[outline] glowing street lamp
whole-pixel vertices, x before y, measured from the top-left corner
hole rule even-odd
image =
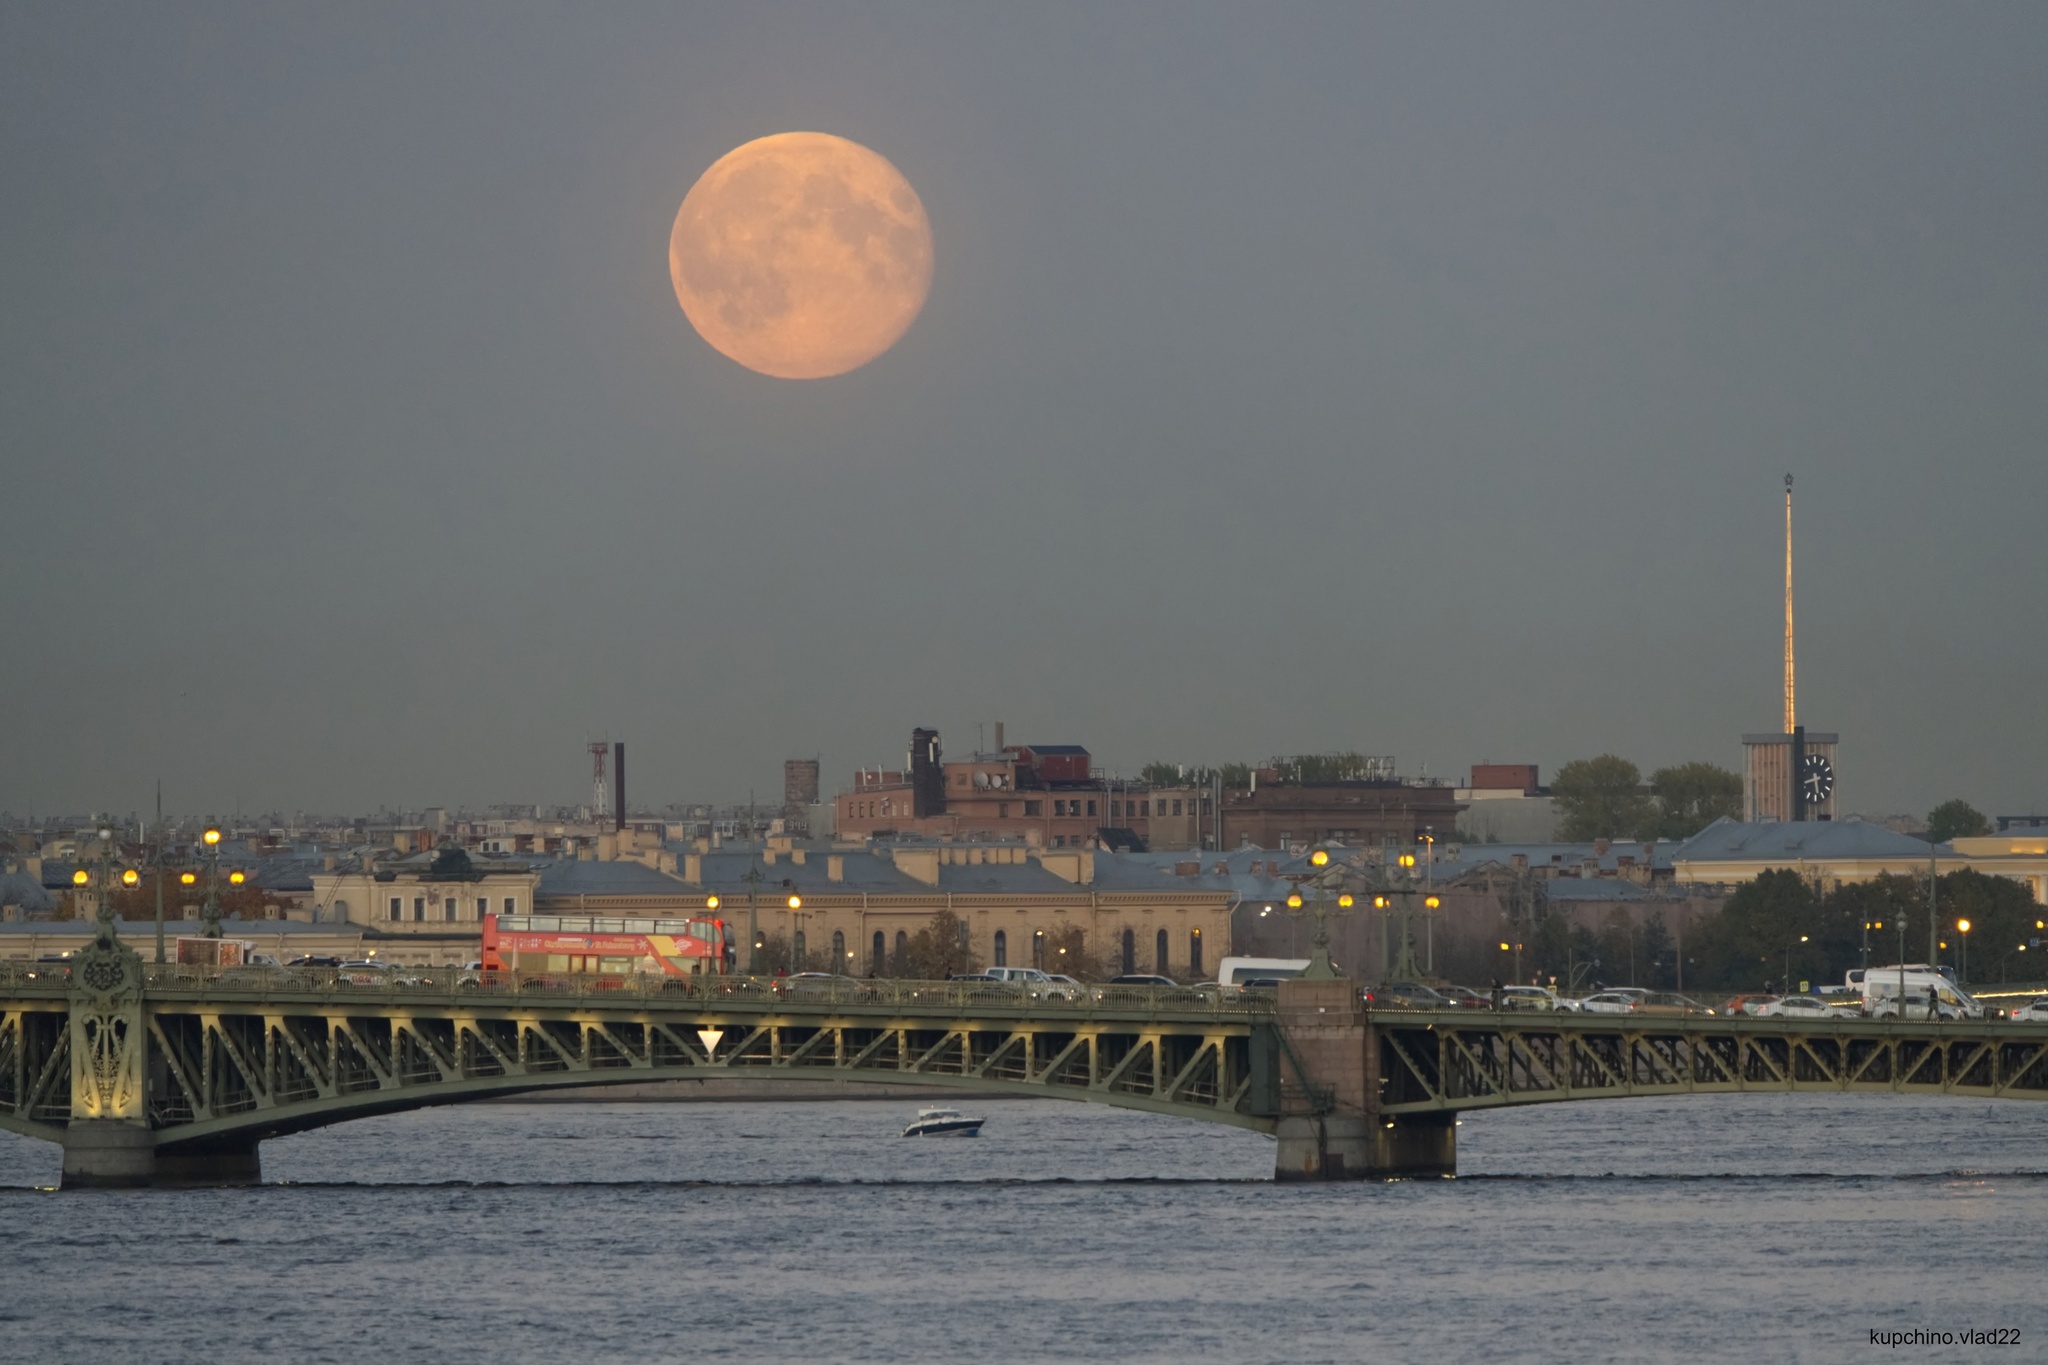
[[[1959,918],[1957,922],[1959,936],[1958,969],[1958,985],[1967,984],[1967,951],[1968,937],[1972,928],[1972,922],[1966,918]]]

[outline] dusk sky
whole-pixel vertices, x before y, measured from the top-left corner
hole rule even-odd
[[[1960,795],[1993,814],[2048,809],[2048,5],[1373,5],[83,5],[36,2],[0,12],[0,809],[146,809],[158,778],[175,812],[579,801],[592,737],[626,740],[635,804],[779,797],[783,758],[821,756],[829,791],[855,766],[897,766],[912,725],[936,725],[955,754],[998,719],[1013,741],[1081,742],[1111,769],[1353,748],[1456,779],[1475,761],[1559,763],[1598,752],[1741,767],[1740,735],[1779,727],[1782,476],[1797,475],[1801,720],[1838,733],[1841,808],[1878,816]],[[838,134],[886,156],[921,196],[935,247],[929,302],[893,350],[834,379],[772,379],[706,345],[677,305],[666,254],[678,203],[707,166],[749,139],[798,129]]]

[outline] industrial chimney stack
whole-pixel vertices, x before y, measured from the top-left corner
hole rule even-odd
[[[615,743],[613,752],[614,830],[623,830],[626,824],[626,789],[625,744],[621,741]]]

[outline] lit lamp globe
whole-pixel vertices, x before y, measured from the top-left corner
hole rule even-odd
[[[791,895],[788,899],[788,909],[794,912],[801,909],[802,905],[801,897],[796,895]]]
[[[180,883],[185,886],[192,886],[196,884],[197,878],[195,873],[190,871],[186,871],[180,874]]]
[[[203,833],[202,839],[209,847],[216,846],[221,842],[222,832],[216,827],[209,826]]]
[[[246,878],[246,874],[242,871],[238,869],[233,871],[229,875],[229,880],[232,885],[239,886],[245,882]]]
[[[75,871],[72,877],[73,885],[83,887],[89,882],[89,874],[82,868]]]
[[[140,878],[139,873],[135,868],[124,869],[121,878],[122,884],[127,887],[133,887],[139,884]]]
[[[720,898],[716,895],[707,896],[706,903],[706,910],[716,911],[720,906]]]

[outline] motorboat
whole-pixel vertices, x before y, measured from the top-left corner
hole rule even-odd
[[[977,1136],[985,1118],[964,1116],[958,1109],[940,1106],[927,1106],[919,1109],[916,1119],[903,1130],[902,1137],[937,1136]]]

